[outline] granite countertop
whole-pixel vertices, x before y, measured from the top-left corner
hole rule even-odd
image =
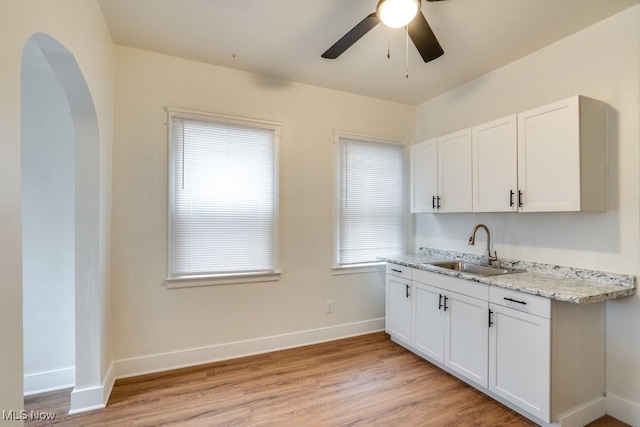
[[[594,303],[629,296],[635,294],[635,276],[530,262],[504,259],[499,260],[498,266],[522,271],[517,273],[494,276],[480,276],[433,266],[427,263],[448,260],[459,260],[481,264],[482,258],[474,255],[428,248],[420,248],[420,254],[416,255],[392,256],[380,256],[380,260],[432,272],[461,278],[492,286],[496,286],[540,296],[555,300],[579,304]]]

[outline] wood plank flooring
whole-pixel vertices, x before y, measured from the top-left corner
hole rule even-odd
[[[56,412],[55,420],[26,420],[26,426],[280,426],[533,426],[537,425],[392,342],[382,332],[332,342],[132,378],[117,380],[106,409],[69,416],[69,390],[24,398],[26,411]],[[590,426],[626,426],[607,417]]]

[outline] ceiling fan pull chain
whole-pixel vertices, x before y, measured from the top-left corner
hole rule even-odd
[[[390,59],[390,36],[391,30],[389,26],[388,29],[388,43],[387,58]]]
[[[406,31],[406,42],[405,46],[406,72],[405,76],[408,80],[409,76],[409,60],[408,56],[409,48],[409,37],[408,26],[405,27]]]

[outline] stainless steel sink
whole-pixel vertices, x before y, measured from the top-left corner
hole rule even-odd
[[[481,276],[487,276],[511,274],[520,272],[522,270],[517,270],[499,267],[488,266],[475,264],[462,261],[445,261],[443,262],[438,262],[426,263],[429,265],[441,268],[458,271],[469,274]]]

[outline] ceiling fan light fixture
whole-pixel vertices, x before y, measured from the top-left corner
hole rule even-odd
[[[377,12],[380,19],[385,26],[392,28],[399,28],[408,25],[415,17],[419,10],[419,0],[383,0],[379,3]]]

